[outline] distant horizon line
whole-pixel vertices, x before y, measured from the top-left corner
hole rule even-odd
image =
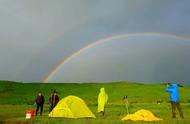
[[[4,82],[15,83],[27,83],[25,84],[30,83],[35,83],[33,84],[37,83],[41,84],[39,83],[44,84],[62,84],[60,83],[65,84],[101,84],[116,83],[128,83],[143,84],[164,84],[168,82],[163,81],[156,83],[157,82],[149,83],[142,82],[132,81],[104,81],[90,82],[91,81],[85,82],[49,82],[45,83],[38,81],[33,81],[29,82],[25,81],[21,81],[7,80],[0,80],[0,83]],[[170,81],[173,82],[177,82],[175,81]]]

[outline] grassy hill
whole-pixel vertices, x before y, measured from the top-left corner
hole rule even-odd
[[[47,84],[39,83],[20,83],[12,82],[0,81],[0,112],[0,121],[8,123],[16,122],[19,123],[37,123],[35,122],[42,123],[82,123],[80,124],[87,123],[127,123],[119,120],[127,114],[123,101],[123,96],[127,95],[129,99],[130,105],[129,110],[131,114],[138,110],[144,108],[152,111],[155,115],[164,119],[165,120],[158,123],[188,123],[190,120],[188,120],[190,113],[190,87],[186,86],[181,88],[179,88],[180,92],[180,99],[182,104],[182,108],[184,112],[185,120],[175,119],[171,119],[171,113],[169,99],[169,93],[165,92],[165,84],[148,84],[128,83],[124,82],[99,84],[97,83],[80,84],[52,83]],[[80,119],[76,120],[68,119],[49,119],[47,116],[49,107],[48,104],[48,100],[50,95],[51,89],[56,89],[58,92],[60,98],[70,95],[74,95],[78,96],[84,100],[92,111],[97,117],[97,119]],[[46,101],[45,104],[44,115],[41,117],[37,117],[33,119],[29,120],[25,120],[25,110],[29,109],[33,109],[33,103],[38,91],[42,91]],[[106,111],[107,113],[105,118],[98,117],[97,108],[97,96],[101,87],[104,87],[109,97],[109,99]],[[129,122],[128,123],[147,123],[145,122]],[[161,101],[161,104],[157,104],[157,101]]]

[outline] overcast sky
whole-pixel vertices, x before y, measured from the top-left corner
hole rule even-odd
[[[28,82],[41,81],[65,58],[86,45],[94,41],[108,36],[122,33],[139,32],[151,32],[170,33],[184,37],[190,36],[190,0],[0,0],[0,80],[12,80]],[[134,81],[148,83],[157,83],[161,81],[172,80],[182,80],[190,83],[190,41],[173,37],[159,36],[143,36],[139,35],[110,41],[96,46],[83,52],[79,55],[68,62],[57,75],[50,80],[53,82],[75,82],[130,81]]]

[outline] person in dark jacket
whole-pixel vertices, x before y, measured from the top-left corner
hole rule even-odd
[[[54,90],[49,99],[50,107],[50,113],[59,101],[59,98],[57,94],[56,90]]]
[[[54,90],[52,88],[51,93],[51,94],[49,98],[49,106],[50,104],[49,112],[53,111],[52,110],[52,102],[51,102],[54,94]]]
[[[180,86],[183,86],[178,83],[172,83],[172,84],[169,82],[166,87],[166,91],[169,92],[170,92],[170,99],[172,110],[172,117],[175,118],[176,118],[176,107],[178,110],[181,118],[184,118],[183,113],[181,109],[179,99],[179,95],[178,86],[182,87]]]
[[[43,96],[41,91],[39,91],[37,96],[35,100],[35,101],[37,105],[36,112],[36,116],[37,116],[39,108],[40,108],[40,115],[42,115],[44,102],[45,102],[44,96]]]

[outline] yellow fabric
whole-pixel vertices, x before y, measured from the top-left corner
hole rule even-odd
[[[59,102],[55,107],[49,114],[48,116],[51,117],[56,117],[73,118],[96,118],[95,116],[90,110],[82,99],[78,97],[74,96],[68,96],[66,97],[59,101]]]
[[[133,114],[130,114],[121,119],[124,121],[126,120],[137,121],[159,121],[163,119],[159,118],[158,118],[154,116],[152,112],[147,110],[142,109],[138,111]]]
[[[107,103],[108,99],[108,97],[106,93],[104,88],[102,88],[101,87],[100,92],[98,96],[98,112],[104,111],[105,105]]]

